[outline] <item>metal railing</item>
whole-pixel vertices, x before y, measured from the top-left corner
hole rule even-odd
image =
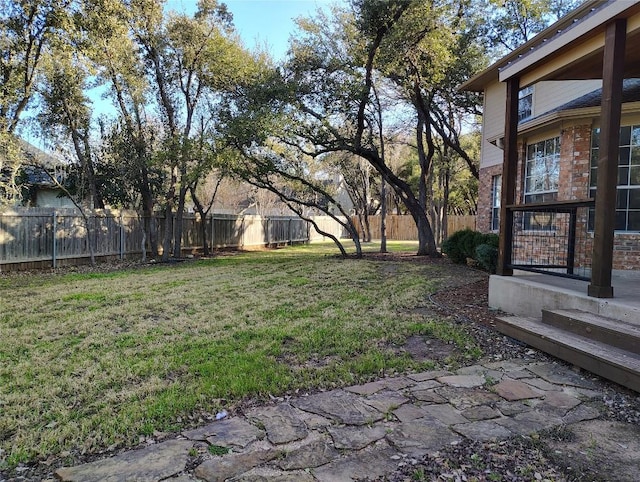
[[[516,205],[506,206],[513,220],[512,225],[507,227],[511,232],[512,243],[507,265],[509,268],[589,281],[591,277],[591,255],[593,239],[589,229],[590,211],[594,205],[594,199],[588,200]]]

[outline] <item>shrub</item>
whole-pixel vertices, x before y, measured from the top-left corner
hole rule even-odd
[[[499,237],[497,234],[493,233],[484,233],[486,234],[482,234],[482,238],[480,243],[478,244],[486,244],[493,247],[498,248],[499,246]]]
[[[498,248],[492,245],[488,244],[481,244],[476,247],[475,259],[477,260],[481,267],[491,273],[495,273],[496,272],[498,256]]]
[[[467,228],[456,232],[443,242],[442,250],[454,263],[461,264],[465,264],[468,258],[476,260],[485,269],[491,272],[495,272],[497,261],[499,238],[496,234],[491,233],[485,234]],[[478,251],[479,246],[483,246],[479,253]]]
[[[464,250],[463,245],[466,241],[467,238],[473,235],[474,231],[468,229],[455,232],[442,243],[442,250],[454,263],[461,264],[465,263],[467,257]]]
[[[467,230],[467,233],[462,237],[461,242],[461,249],[465,257],[465,262],[467,258],[475,259],[475,251],[477,246],[483,242],[483,234],[477,231]]]

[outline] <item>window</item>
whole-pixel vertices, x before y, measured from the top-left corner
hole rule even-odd
[[[559,136],[551,139],[546,140],[533,144],[527,146],[526,157],[525,182],[525,203],[551,202],[557,199],[559,173],[560,141]]]
[[[529,86],[519,91],[518,112],[518,121],[520,122],[529,118],[532,116],[533,96],[533,86]]]
[[[498,231],[500,226],[500,221],[499,214],[500,216],[501,196],[501,183],[502,175],[497,175],[492,177],[492,199],[491,204],[492,208],[491,210],[490,229],[493,231]]]
[[[532,203],[551,202],[557,199],[559,172],[560,142],[559,136],[536,143],[527,145],[526,156],[524,203]],[[535,230],[554,231],[554,215],[550,213],[524,213],[523,220],[523,230]]]
[[[616,210],[615,229],[619,231],[640,231],[640,125],[621,127],[620,132]],[[590,198],[595,196],[597,181],[597,166],[599,154],[599,141],[600,129],[594,129],[592,134],[591,153]],[[589,228],[593,231],[593,209],[589,218]]]

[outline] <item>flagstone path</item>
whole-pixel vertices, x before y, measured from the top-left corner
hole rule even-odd
[[[468,438],[476,441],[499,440],[599,417],[601,413],[588,402],[601,396],[595,383],[563,365],[552,363],[528,363],[517,359],[465,367],[455,372],[435,371],[385,379],[365,384],[290,399],[278,404],[251,409],[242,416],[230,417],[193,430],[185,431],[176,438],[80,466],[60,468],[54,474],[57,479],[68,482],[165,481],[175,482],[198,481],[318,481],[337,482],[367,477],[374,478],[392,473],[408,458],[417,458]]]

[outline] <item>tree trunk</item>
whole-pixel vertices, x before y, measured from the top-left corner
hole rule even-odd
[[[170,204],[165,208],[164,230],[163,243],[163,248],[162,261],[168,261],[171,253],[172,235],[173,215],[173,211]]]
[[[417,209],[409,207],[411,214],[415,220],[418,232],[418,239],[419,243],[417,255],[420,256],[439,256],[437,249],[433,232],[425,211],[418,206]]]
[[[371,233],[369,217],[369,213],[366,209],[363,213],[363,223],[364,225],[363,240],[366,244],[367,243],[371,242],[372,238]]]
[[[209,256],[210,251],[207,239],[207,235],[206,214],[201,203],[196,201],[196,197],[193,197],[195,206],[199,216],[200,220],[200,229],[202,238],[203,256]]]
[[[416,224],[418,235],[418,241],[419,243],[417,256],[428,256],[439,257],[440,254],[437,249],[432,228],[428,218],[426,210],[422,206],[419,201],[413,194],[410,188],[411,187],[400,181],[396,184],[390,183],[413,218]]]
[[[411,187],[408,183],[396,176],[375,151],[366,149],[361,149],[353,152],[367,159],[392,187],[398,196],[414,219],[418,232],[418,237],[419,245],[417,254],[421,256],[440,256],[437,250],[432,230],[427,216],[426,211],[414,194]]]
[[[148,170],[143,164],[140,170],[140,179],[137,184],[142,199],[143,219],[144,223],[147,225],[148,239],[151,257],[156,259],[158,256],[158,230],[157,221],[155,215],[155,203],[149,181]]]
[[[139,221],[142,231],[142,237],[140,246],[142,255],[141,256],[141,262],[147,262],[147,251],[146,244],[148,228],[147,219],[143,210],[142,216],[139,211],[137,211],[138,223]]]
[[[443,194],[444,192],[443,207],[443,211],[442,215],[443,219],[442,224],[442,240],[447,239],[448,235],[448,212],[450,189],[450,169],[448,165],[445,172]]]
[[[386,207],[387,203],[386,194],[386,182],[383,177],[381,180],[381,224],[380,235],[381,239],[380,252],[385,253],[387,252],[386,237]]]
[[[185,201],[187,189],[186,187],[181,186],[179,190],[179,194],[178,205],[176,214],[174,234],[174,247],[173,256],[176,258],[180,258],[182,253],[181,252],[182,245],[183,223],[184,210],[185,206]]]
[[[363,215],[359,210],[357,216],[358,220],[358,223],[360,227],[361,233],[362,231],[362,235],[363,239],[366,235],[365,232],[365,227],[363,217]]]

